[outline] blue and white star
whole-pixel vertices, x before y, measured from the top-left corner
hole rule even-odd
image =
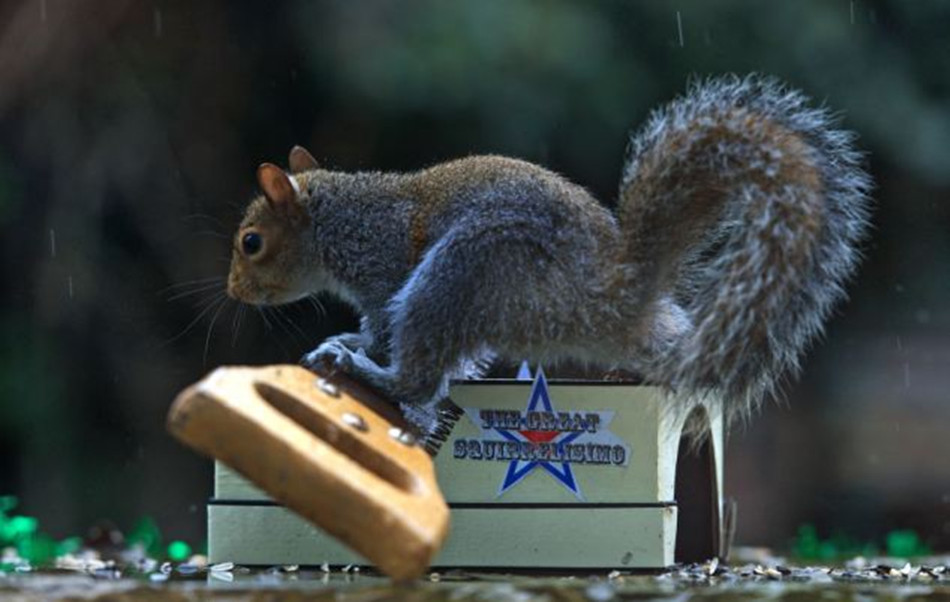
[[[480,408],[464,408],[470,420],[481,429],[483,441],[497,441],[539,444],[554,444],[558,450],[555,456],[561,458],[566,457],[563,446],[570,444],[602,443],[621,444],[629,453],[629,446],[607,429],[616,412],[607,410],[593,412],[585,410],[586,415],[596,414],[598,419],[597,430],[545,430],[529,428],[527,417],[529,413],[542,412],[548,414],[558,414],[552,403],[544,373],[539,367],[532,386],[526,409],[521,415],[520,425],[516,428],[486,427],[480,418]],[[538,468],[542,469],[581,501],[584,497],[569,460],[511,459],[508,464],[506,472],[497,492],[497,497],[501,496]]]

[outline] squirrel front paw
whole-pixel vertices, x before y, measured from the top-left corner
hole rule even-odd
[[[301,364],[312,369],[319,369],[351,373],[354,364],[353,355],[361,352],[352,350],[340,339],[343,337],[333,337],[326,340],[315,349],[302,357]]]
[[[317,370],[321,369],[345,373],[375,388],[382,393],[388,395],[392,393],[393,371],[381,366],[371,359],[362,348],[355,350],[348,349],[338,338],[334,337],[323,342],[313,351],[304,355],[300,362],[305,366]]]
[[[367,348],[369,345],[368,337],[361,333],[351,332],[347,332],[329,337],[322,342],[321,347],[328,343],[338,343],[350,351],[356,351]]]

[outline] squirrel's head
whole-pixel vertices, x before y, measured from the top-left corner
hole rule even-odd
[[[306,207],[301,189],[305,188],[306,178],[297,174],[317,168],[317,163],[303,147],[293,147],[289,163],[293,175],[270,163],[264,163],[258,168],[257,179],[263,194],[250,203],[233,241],[232,258],[227,286],[228,296],[243,302],[258,305],[268,305],[286,303],[303,298],[311,292],[309,268],[310,258],[311,217]]]

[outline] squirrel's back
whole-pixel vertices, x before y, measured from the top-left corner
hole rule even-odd
[[[495,155],[477,155],[441,163],[413,174],[408,181],[407,191],[415,200],[410,226],[411,256],[418,258],[427,247],[452,227],[480,228],[485,227],[495,230],[509,226],[514,236],[521,236],[520,230],[536,222],[554,235],[575,227],[585,227],[597,232],[589,239],[598,241],[607,246],[615,244],[619,235],[615,217],[582,187],[543,167],[523,160]]]

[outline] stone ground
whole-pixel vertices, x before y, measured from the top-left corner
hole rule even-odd
[[[112,565],[75,559],[54,570],[33,571],[24,567],[0,574],[0,599],[19,601],[56,600],[82,600],[120,602],[128,600],[165,601],[215,600],[234,601],[361,601],[404,600],[422,602],[450,601],[553,602],[626,600],[821,600],[825,601],[918,600],[950,600],[950,571],[944,558],[916,564],[891,559],[870,561],[858,558],[839,567],[808,567],[767,564],[723,565],[715,561],[683,567],[655,575],[638,575],[616,572],[607,574],[539,576],[459,572],[433,573],[411,585],[394,585],[384,578],[351,567],[347,571],[277,567],[265,570],[236,567],[228,563],[208,567],[190,562],[119,569]]]

